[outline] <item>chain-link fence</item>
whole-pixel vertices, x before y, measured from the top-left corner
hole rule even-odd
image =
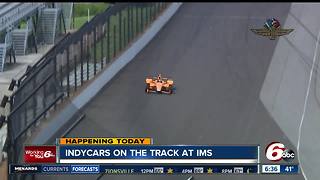
[[[123,51],[135,40],[168,5],[169,3],[117,3],[111,6],[104,12],[97,15],[90,21],[86,23],[76,32],[72,34],[68,34],[59,42],[39,61],[34,66],[30,67],[24,75],[17,81],[18,87],[10,98],[11,113],[8,117],[9,157],[9,163],[17,163],[22,162],[22,150],[26,139],[37,127],[38,123],[56,109],[59,104],[66,99],[74,95],[87,81],[91,79],[110,64]]]

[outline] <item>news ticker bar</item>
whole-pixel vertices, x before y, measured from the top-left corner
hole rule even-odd
[[[110,159],[61,159],[60,158],[59,163],[64,164],[72,164],[70,163],[79,164],[89,164],[87,163],[94,164],[107,164],[105,163],[114,164],[238,164],[240,163],[253,164],[257,163],[257,160],[253,159],[241,159],[243,160],[235,159],[207,159],[203,160],[195,159],[114,159],[116,160]]]
[[[79,165],[73,164],[75,165],[10,165],[10,173],[13,174],[21,173],[24,174],[102,174],[100,173],[109,174],[260,174],[259,167],[261,165],[210,165],[206,166],[196,165],[134,165]],[[298,165],[262,165],[262,174],[297,174],[299,171]]]
[[[169,166],[169,165],[110,165],[10,165],[10,173],[13,174],[19,173],[32,174],[102,174],[100,173],[109,174],[222,174],[220,173],[251,174],[258,173],[258,165],[227,165],[195,166],[190,166],[184,165],[180,166],[176,165]]]

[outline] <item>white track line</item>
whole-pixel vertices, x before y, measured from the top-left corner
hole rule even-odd
[[[300,166],[302,174],[306,180],[307,180],[307,178],[305,174],[301,164],[302,164],[300,160],[300,145],[301,135],[302,125],[304,120],[307,104],[308,99],[311,85],[312,78],[314,69],[315,63],[318,53],[318,47],[320,36],[320,30],[319,30],[316,43],[314,54],[313,61],[310,73],[309,79],[308,86],[304,103],[304,106],[302,115],[299,127],[297,147],[298,159]]]

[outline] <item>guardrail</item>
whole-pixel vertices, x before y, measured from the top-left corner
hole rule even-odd
[[[18,81],[19,86],[11,96],[9,100],[10,104],[10,113],[7,118],[8,126],[9,150],[8,157],[9,163],[17,163],[21,161],[24,142],[28,137],[26,132],[32,132],[37,128],[36,123],[47,117],[48,113],[55,111],[56,107],[62,102],[76,94],[83,85],[103,70],[137,38],[141,35],[163,10],[167,7],[169,3],[116,3],[105,11],[97,15],[90,21],[84,24],[79,30],[72,34],[67,34],[64,39],[59,42],[38,62],[27,71]],[[18,176],[9,176],[14,179],[19,178]]]

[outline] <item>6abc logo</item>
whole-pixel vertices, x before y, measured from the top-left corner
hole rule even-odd
[[[285,145],[279,142],[272,142],[266,147],[265,152],[266,158],[271,161],[277,162],[278,161],[283,160],[287,162],[291,162],[295,158],[295,154],[293,150],[289,149],[286,148]]]

